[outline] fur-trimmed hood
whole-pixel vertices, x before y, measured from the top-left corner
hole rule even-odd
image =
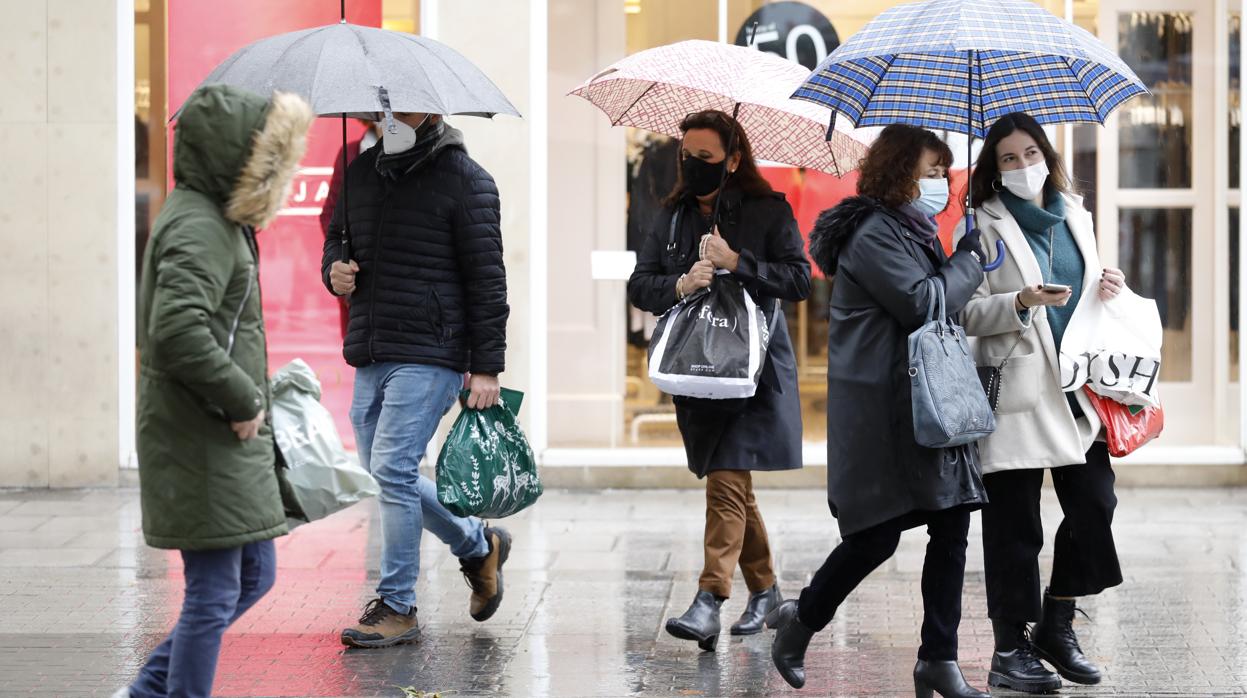
[[[870,215],[885,210],[884,205],[875,199],[863,196],[855,196],[844,199],[835,207],[825,210],[818,216],[809,241],[809,252],[812,259],[827,277],[833,277],[837,270],[839,257],[844,245],[850,237],[866,220]]]
[[[287,197],[290,184],[306,148],[306,135],[315,117],[307,103],[298,95],[277,92],[270,101],[242,89],[226,85],[211,85],[200,88],[187,100],[177,124],[174,157],[174,176],[178,186],[193,189],[219,202],[226,218],[243,225],[265,227],[271,222]]]

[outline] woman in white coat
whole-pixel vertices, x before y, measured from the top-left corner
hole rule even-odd
[[[978,337],[976,359],[980,367],[1002,367],[996,432],[978,444],[989,503],[982,511],[986,588],[995,641],[989,685],[1034,693],[1059,689],[1062,680],[1039,661],[1049,662],[1063,678],[1082,684],[1098,684],[1101,670],[1083,655],[1072,626],[1076,597],[1093,595],[1123,582],[1110,524],[1116,504],[1114,476],[1105,444],[1097,439],[1103,427],[1084,393],[1061,390],[1058,354],[1064,332],[1077,308],[1097,293],[1104,301],[1117,295],[1125,284],[1120,270],[1101,267],[1090,215],[1072,190],[1060,158],[1033,117],[1016,112],[1000,118],[989,131],[970,183],[985,249],[993,249],[999,239],[1008,251],[1003,266],[989,273],[962,315],[967,333]],[[1041,598],[1038,556],[1043,545],[1040,494],[1045,470],[1049,470],[1064,516],[1055,536],[1053,574]]]

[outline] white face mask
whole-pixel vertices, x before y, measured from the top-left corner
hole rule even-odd
[[[920,193],[918,198],[912,203],[925,215],[932,218],[947,207],[949,196],[949,184],[947,178],[940,177],[918,179]]]
[[[1031,166],[1022,169],[1006,171],[1001,173],[1001,180],[1004,187],[1016,196],[1025,200],[1033,200],[1040,195],[1049,175],[1049,170],[1044,160]]]
[[[417,130],[427,122],[431,115],[427,114],[418,127],[414,128],[393,117],[392,113],[386,112],[383,140],[383,151],[387,154],[395,154],[404,152],[411,149],[417,143]]]

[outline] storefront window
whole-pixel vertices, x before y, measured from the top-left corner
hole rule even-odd
[[[1229,308],[1230,346],[1229,350],[1230,372],[1230,381],[1238,381],[1240,376],[1239,349],[1240,332],[1239,325],[1239,273],[1240,209],[1232,206],[1228,209],[1229,229],[1229,291],[1230,299]]]
[[[1136,12],[1119,14],[1118,53],[1135,71],[1152,94],[1134,98],[1124,109],[1120,121],[1119,186],[1123,188],[1188,188],[1192,186],[1191,136],[1192,110],[1192,58],[1193,36],[1192,16],[1187,13],[1163,13]]]
[[[1228,98],[1229,112],[1228,117],[1229,127],[1228,150],[1229,186],[1231,190],[1240,189],[1241,64],[1241,15],[1232,12],[1229,18],[1229,87]],[[1238,284],[1239,266],[1239,212],[1237,194],[1232,191],[1229,212],[1229,234],[1230,252],[1229,256],[1230,278],[1229,282],[1230,308],[1230,343],[1229,356],[1231,381],[1239,381],[1239,288]]]
[[[164,34],[164,0],[149,0],[135,4],[135,93],[134,97],[135,159],[135,229],[136,281],[142,270],[142,259],[153,222],[163,202],[166,190],[165,73]]]
[[[1164,209],[1124,209],[1120,209],[1120,264],[1132,289],[1140,295],[1156,301],[1164,329],[1161,381],[1190,381],[1192,372],[1192,249],[1191,245],[1192,211],[1184,208]]]

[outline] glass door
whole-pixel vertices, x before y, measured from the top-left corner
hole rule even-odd
[[[1218,315],[1216,308],[1226,304],[1216,290],[1228,286],[1228,268],[1216,263],[1218,244],[1226,243],[1226,229],[1213,209],[1217,185],[1213,165],[1215,116],[1214,111],[1214,3],[1200,0],[1106,0],[1101,3],[1099,26],[1102,38],[1135,70],[1152,94],[1131,100],[1114,115],[1098,135],[1097,231],[1103,264],[1122,268],[1132,289],[1141,295],[1156,300],[1165,331],[1161,376],[1163,400],[1182,409],[1167,409],[1165,444],[1210,444],[1218,441],[1213,406],[1221,403],[1213,393],[1224,391],[1228,352],[1215,338],[1224,332],[1226,312]]]

